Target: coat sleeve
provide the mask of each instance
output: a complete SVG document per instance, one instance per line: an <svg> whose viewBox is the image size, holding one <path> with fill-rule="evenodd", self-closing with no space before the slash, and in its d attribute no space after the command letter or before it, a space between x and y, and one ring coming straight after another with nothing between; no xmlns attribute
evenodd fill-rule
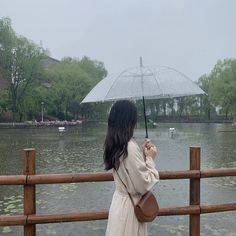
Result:
<svg viewBox="0 0 236 236"><path fill-rule="evenodd" d="M148 191L158 182L159 182L159 174L155 167L155 164L152 158L147 156L145 161L144 162L143 156L139 147L135 142L131 141L128 145L128 155L126 159L125 160L125 165L126 171L127 171L130 178L130 181L136 193L143 194Z"/></svg>

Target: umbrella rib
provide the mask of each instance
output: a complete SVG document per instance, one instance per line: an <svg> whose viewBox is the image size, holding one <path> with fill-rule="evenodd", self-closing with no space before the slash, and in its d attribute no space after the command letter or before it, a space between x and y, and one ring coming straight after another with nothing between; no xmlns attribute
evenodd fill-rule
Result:
<svg viewBox="0 0 236 236"><path fill-rule="evenodd" d="M181 75L187 80L193 83L196 83L193 81L187 76L183 73L175 69L170 67L165 67L172 70L180 74ZM200 88L198 89L202 90L203 93L201 94L207 94Z"/></svg>
<svg viewBox="0 0 236 236"><path fill-rule="evenodd" d="M132 78L131 86L133 87L135 86L132 86L135 80L135 78L136 77L132 76L133 80ZM135 96L134 95L134 97L135 97Z"/></svg>
<svg viewBox="0 0 236 236"><path fill-rule="evenodd" d="M162 88L158 82L157 79L156 75L157 77L157 72L156 74L152 71L153 70L149 68L151 67L148 67L148 70L151 71L151 72L153 75L155 79L155 81L157 85L160 89L162 92L162 96L164 96L164 93Z"/></svg>
<svg viewBox="0 0 236 236"><path fill-rule="evenodd" d="M190 78L183 73L171 67L166 66L166 68L174 71L181 75L186 79L192 82L193 82Z"/></svg>
<svg viewBox="0 0 236 236"><path fill-rule="evenodd" d="M129 70L125 70L119 74L115 79L112 84L112 85L109 89L104 97L105 98L106 98L110 91L114 86L114 85L121 75L127 71ZM111 100L112 100L112 99L111 98Z"/></svg>

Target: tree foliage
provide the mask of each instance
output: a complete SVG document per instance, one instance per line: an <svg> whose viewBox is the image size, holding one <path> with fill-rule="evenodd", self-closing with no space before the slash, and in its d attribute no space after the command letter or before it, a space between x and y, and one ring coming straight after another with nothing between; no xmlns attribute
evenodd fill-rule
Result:
<svg viewBox="0 0 236 236"><path fill-rule="evenodd" d="M22 36L18 36L14 31L11 26L11 22L9 18L2 18L0 21L0 71L4 78L4 79L8 81L9 87L9 96L11 100L11 108L13 112L13 121L15 113L19 114L24 99L28 89L41 78L42 66L42 62L45 57L45 50L39 46Z"/></svg>
<svg viewBox="0 0 236 236"><path fill-rule="evenodd" d="M227 120L229 114L234 115L236 114L236 60L234 59L226 59L223 61L218 61L214 68L209 76L210 82L209 91L209 95L212 103L216 106L220 106L220 107L224 113Z"/></svg>
<svg viewBox="0 0 236 236"><path fill-rule="evenodd" d="M40 117L43 101L44 107L44 114L49 117L62 120L66 119L91 118L96 119L105 118L110 107L111 103L97 104L80 104L82 100L95 85L108 74L103 63L89 58L85 56L81 59L76 58L66 57L57 63L52 63L48 62L48 52L38 45L26 38L17 34L13 29L10 18L0 18L0 72L3 77L9 84L8 90L0 91L0 115L7 111L12 111L12 113L17 115L16 120L36 119ZM146 100L146 109L149 119L156 121L161 117L166 120L170 118L174 120L187 120L197 116L197 119L208 120L217 118L217 111L220 110L220 114L224 114L225 118L228 119L236 116L236 59L226 59L222 61L218 61L211 72L200 77L197 83L206 93L206 95L157 100ZM140 119L143 119L143 111L142 102L138 101L136 104L138 108Z"/></svg>
<svg viewBox="0 0 236 236"><path fill-rule="evenodd" d="M85 57L80 60L79 59L65 58L59 63L48 68L46 75L48 81L51 86L48 89L48 96L46 93L43 100L47 105L48 112L53 115L62 119L66 119L71 118L78 119L79 116L91 115L91 112L95 114L96 110L91 109L95 107L94 105L86 104L87 105L80 104L82 100L92 88L96 84L102 79L106 76L107 72L103 64L103 63L91 60L87 57Z"/></svg>

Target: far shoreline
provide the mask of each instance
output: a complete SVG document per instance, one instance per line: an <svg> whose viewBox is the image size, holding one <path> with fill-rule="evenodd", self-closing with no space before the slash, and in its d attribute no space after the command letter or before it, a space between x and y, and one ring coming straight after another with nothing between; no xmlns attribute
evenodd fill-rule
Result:
<svg viewBox="0 0 236 236"><path fill-rule="evenodd" d="M107 121L101 120L88 120L86 121L74 123L65 123L61 122L56 124L48 124L47 122L38 124L33 123L29 122L0 122L0 129L3 128L10 128L8 129L17 128L45 128L62 127L60 126L69 127L76 127L80 126L84 123L95 123L99 122L103 123ZM221 124L232 124L232 126L235 122L231 120L198 120L200 121L194 120L162 120L158 122L156 122L157 124L168 123L194 123L192 124L196 123ZM143 122L139 122L139 123L141 126Z"/></svg>

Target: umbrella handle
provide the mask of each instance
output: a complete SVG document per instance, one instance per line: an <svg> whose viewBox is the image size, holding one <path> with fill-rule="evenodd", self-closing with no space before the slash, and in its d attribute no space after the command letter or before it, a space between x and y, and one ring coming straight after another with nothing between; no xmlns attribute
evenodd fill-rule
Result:
<svg viewBox="0 0 236 236"><path fill-rule="evenodd" d="M145 123L146 137L144 138L148 138L147 122L146 113L145 101L144 96L142 97L143 101L143 105L144 119Z"/></svg>

